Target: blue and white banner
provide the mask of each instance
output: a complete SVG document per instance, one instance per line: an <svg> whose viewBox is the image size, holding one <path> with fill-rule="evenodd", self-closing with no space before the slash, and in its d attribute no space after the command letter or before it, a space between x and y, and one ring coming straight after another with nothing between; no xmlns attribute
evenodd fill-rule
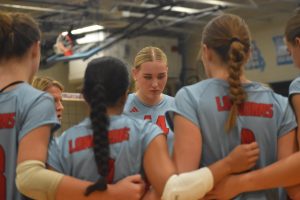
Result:
<svg viewBox="0 0 300 200"><path fill-rule="evenodd" d="M284 36L280 35L276 36L273 36L273 40L276 50L276 57L277 65L282 65L291 64L293 63L292 59L287 50L287 46L285 44L284 40Z"/></svg>
<svg viewBox="0 0 300 200"><path fill-rule="evenodd" d="M256 44L256 42L255 41L251 41L251 56L248 62L245 67L246 71L247 70L259 69L260 71L264 71L265 65L265 61L261 53L261 52Z"/></svg>

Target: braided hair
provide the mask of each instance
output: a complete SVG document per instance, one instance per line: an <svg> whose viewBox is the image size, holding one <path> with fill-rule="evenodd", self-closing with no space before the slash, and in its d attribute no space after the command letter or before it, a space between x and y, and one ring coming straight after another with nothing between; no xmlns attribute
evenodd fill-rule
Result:
<svg viewBox="0 0 300 200"><path fill-rule="evenodd" d="M224 129L228 132L235 126L236 120L238 113L239 107L246 101L247 95L245 91L242 86L240 78L242 74L243 69L242 68L247 61L250 48L250 33L247 25L243 19L236 15L230 14L224 14L215 18L208 23L205 27L202 36L202 44L206 44L208 48L213 48L220 57L223 62L227 64L229 76L228 77L230 99L232 104L227 121Z"/></svg>
<svg viewBox="0 0 300 200"><path fill-rule="evenodd" d="M116 58L110 57L100 57L102 58L97 58L89 62L85 74L84 78L83 95L90 107L91 108L90 117L92 125L93 135L93 149L98 172L101 176L97 182L88 187L85 194L86 196L97 190L101 191L106 190L107 186L106 176L109 174L109 143L108 136L109 118L107 114L107 107L116 105L122 96L126 94L129 84L129 75L125 64Z"/></svg>

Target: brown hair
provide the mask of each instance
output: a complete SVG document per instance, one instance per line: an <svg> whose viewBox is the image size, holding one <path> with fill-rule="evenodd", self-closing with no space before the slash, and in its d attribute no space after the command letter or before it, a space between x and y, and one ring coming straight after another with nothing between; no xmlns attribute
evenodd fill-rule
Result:
<svg viewBox="0 0 300 200"><path fill-rule="evenodd" d="M205 27L203 31L202 38L202 44L208 45L206 47L213 49L220 57L223 62L227 64L228 68L229 75L228 79L229 87L229 91L232 104L228 119L225 126L226 131L231 130L235 125L239 106L247 99L247 95L243 88L240 79L241 74L242 76L242 67L247 61L249 53L250 45L250 33L247 25L243 19L238 16L231 14L223 14L217 17L216 17L209 22Z"/></svg>
<svg viewBox="0 0 300 200"><path fill-rule="evenodd" d="M54 86L58 88L62 91L64 90L64 89L63 85L59 82L49 77L34 77L33 81L32 81L31 85L37 89L44 91L46 91L49 87Z"/></svg>
<svg viewBox="0 0 300 200"><path fill-rule="evenodd" d="M286 25L285 30L285 35L286 41L294 45L295 43L295 39L298 37L300 37L300 13L298 12L289 19Z"/></svg>
<svg viewBox="0 0 300 200"><path fill-rule="evenodd" d="M0 50L1 48L0 55L0 59L9 59L13 57L22 57L32 45L36 42L40 40L40 30L37 24L33 18L26 14L22 13L10 13L0 12Z"/></svg>

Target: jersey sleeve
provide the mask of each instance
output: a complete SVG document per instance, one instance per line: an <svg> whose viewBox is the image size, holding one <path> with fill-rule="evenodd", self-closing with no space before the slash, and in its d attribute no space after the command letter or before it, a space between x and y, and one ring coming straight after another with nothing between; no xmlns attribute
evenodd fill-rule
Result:
<svg viewBox="0 0 300 200"><path fill-rule="evenodd" d="M195 101L193 96L190 90L189 92L187 88L183 88L179 90L175 97L175 107L171 109L169 113L172 115L174 115L171 113L175 113L180 115L190 121L198 127L200 127L199 122L197 115L197 104ZM167 120L170 121L170 119Z"/></svg>
<svg viewBox="0 0 300 200"><path fill-rule="evenodd" d="M292 82L289 87L289 97L290 97L295 94L299 94L300 92L300 77L299 77L294 80Z"/></svg>
<svg viewBox="0 0 300 200"><path fill-rule="evenodd" d="M143 135L142 140L142 149L143 153L144 153L147 147L156 136L163 134L163 130L160 127L153 123L149 121L144 121L145 124L143 129L142 131Z"/></svg>
<svg viewBox="0 0 300 200"><path fill-rule="evenodd" d="M297 127L297 125L294 113L291 107L287 101L286 99L285 104L286 106L283 113L281 122L279 128L278 135L279 137L284 135L293 129Z"/></svg>
<svg viewBox="0 0 300 200"><path fill-rule="evenodd" d="M60 157L61 155L60 151L61 151L59 146L58 143L58 138L53 138L50 143L49 145L48 152L47 164L53 168L57 171L59 172L63 172L63 167L60 161Z"/></svg>
<svg viewBox="0 0 300 200"><path fill-rule="evenodd" d="M60 124L57 118L55 110L55 105L53 99L45 93L40 96L40 97L36 99L36 101L27 108L27 112L23 121L23 124L21 129L19 132L19 142L26 134L34 129L47 124L51 125L51 131L53 132L57 130L60 126Z"/></svg>
<svg viewBox="0 0 300 200"><path fill-rule="evenodd" d="M61 136L54 138L51 141L48 149L48 153L47 164L53 168L57 171L66 174L70 174L70 163L66 157L67 154L68 156L68 153L65 147L68 145L68 144L65 137L65 131Z"/></svg>

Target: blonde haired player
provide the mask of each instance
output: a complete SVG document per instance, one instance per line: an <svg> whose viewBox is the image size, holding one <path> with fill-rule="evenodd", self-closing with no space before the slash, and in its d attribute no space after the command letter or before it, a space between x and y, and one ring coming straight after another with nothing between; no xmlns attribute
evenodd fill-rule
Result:
<svg viewBox="0 0 300 200"><path fill-rule="evenodd" d="M154 123L158 125L163 131L167 137L169 151L171 154L173 147L173 133L168 124L165 117L165 112L173 107L174 107L174 98L168 95L163 94L168 78L168 63L166 54L158 47L148 46L140 50L136 55L131 73L134 81L135 88L134 93L129 94L124 109L124 113L131 116L141 119L149 120Z"/></svg>
<svg viewBox="0 0 300 200"><path fill-rule="evenodd" d="M31 84L34 88L47 92L52 95L54 99L56 112L57 114L57 118L61 121L64 108L63 104L62 103L62 92L64 91L64 87L60 82L49 77L37 76L35 76Z"/></svg>

